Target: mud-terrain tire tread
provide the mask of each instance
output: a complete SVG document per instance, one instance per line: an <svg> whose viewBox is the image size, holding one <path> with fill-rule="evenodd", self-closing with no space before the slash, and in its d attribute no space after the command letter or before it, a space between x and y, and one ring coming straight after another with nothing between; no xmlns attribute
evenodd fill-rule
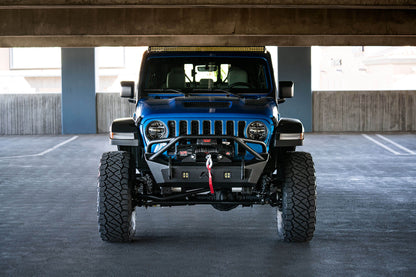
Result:
<svg viewBox="0 0 416 277"><path fill-rule="evenodd" d="M112 242L127 242L132 240L135 230L134 215L134 207L132 203L132 188L131 181L133 168L130 159L130 153L122 151L108 152L103 154L100 162L97 191L97 208L99 228L99 232L102 240Z"/></svg>
<svg viewBox="0 0 416 277"><path fill-rule="evenodd" d="M283 194L281 214L282 227L279 233L280 238L288 242L303 242L310 241L313 237L315 229L316 217L316 180L313 160L311 154L304 152L287 152L285 156L283 167L284 180L283 185Z"/></svg>

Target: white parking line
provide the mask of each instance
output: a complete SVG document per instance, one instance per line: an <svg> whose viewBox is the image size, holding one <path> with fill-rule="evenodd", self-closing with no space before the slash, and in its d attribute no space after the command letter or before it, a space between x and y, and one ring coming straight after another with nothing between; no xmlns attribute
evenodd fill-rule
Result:
<svg viewBox="0 0 416 277"><path fill-rule="evenodd" d="M386 145L367 135L363 134L362 135L362 136L376 144L394 154L395 155L416 155L416 153L413 151L391 140L381 135L377 134L376 135L376 136L385 141L398 148L407 152L408 153L402 153L395 150Z"/></svg>
<svg viewBox="0 0 416 277"><path fill-rule="evenodd" d="M362 136L363 136L367 139L380 146L392 153L396 155L400 155L400 153L392 149L385 145L370 137L368 135L362 134Z"/></svg>
<svg viewBox="0 0 416 277"><path fill-rule="evenodd" d="M382 139L388 142L405 151L411 154L412 155L416 155L416 153L405 147L385 137L381 135L377 134L376 136L377 136Z"/></svg>
<svg viewBox="0 0 416 277"><path fill-rule="evenodd" d="M78 136L75 136L73 137L46 150L42 152L36 154L24 155L16 156L12 156L0 157L0 159L17 158L33 157L42 156L50 152L55 150L60 147L78 138Z"/></svg>

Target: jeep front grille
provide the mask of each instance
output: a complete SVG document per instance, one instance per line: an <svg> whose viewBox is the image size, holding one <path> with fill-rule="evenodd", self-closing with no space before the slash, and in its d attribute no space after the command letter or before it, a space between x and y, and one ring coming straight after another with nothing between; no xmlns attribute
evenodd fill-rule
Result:
<svg viewBox="0 0 416 277"><path fill-rule="evenodd" d="M168 137L171 138L176 136L193 135L220 135L235 136L245 138L245 127L247 126L246 121L220 120L181 120L177 121L171 120L167 123L169 135L168 133ZM236 145L236 154L243 156L246 154L246 150ZM183 140L180 144L187 144Z"/></svg>
<svg viewBox="0 0 416 277"><path fill-rule="evenodd" d="M245 129L247 125L245 121L221 120L182 120L178 121L168 121L168 130L169 132L168 137L171 137L187 135L224 135L241 137L245 137Z"/></svg>

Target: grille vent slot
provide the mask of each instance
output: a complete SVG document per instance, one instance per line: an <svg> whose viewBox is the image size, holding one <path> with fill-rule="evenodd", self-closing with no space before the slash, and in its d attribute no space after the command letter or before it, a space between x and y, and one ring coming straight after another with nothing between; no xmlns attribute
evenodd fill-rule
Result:
<svg viewBox="0 0 416 277"><path fill-rule="evenodd" d="M203 122L203 133L204 135L208 135L211 134L211 121L205 120Z"/></svg>
<svg viewBox="0 0 416 277"><path fill-rule="evenodd" d="M234 136L234 122L232 121L227 121L226 126L226 135L232 136L233 134Z"/></svg>
<svg viewBox="0 0 416 277"><path fill-rule="evenodd" d="M193 120L191 122L191 135L198 135L199 133L199 121Z"/></svg>
<svg viewBox="0 0 416 277"><path fill-rule="evenodd" d="M187 121L185 121L181 120L179 124L179 135L186 135L187 133Z"/></svg>
<svg viewBox="0 0 416 277"><path fill-rule="evenodd" d="M171 138L176 136L176 125L175 121L168 121L168 130L169 134L168 137Z"/></svg>
<svg viewBox="0 0 416 277"><path fill-rule="evenodd" d="M222 135L223 130L223 126L222 121L216 120L214 124L214 131L215 133L213 134L218 135Z"/></svg>

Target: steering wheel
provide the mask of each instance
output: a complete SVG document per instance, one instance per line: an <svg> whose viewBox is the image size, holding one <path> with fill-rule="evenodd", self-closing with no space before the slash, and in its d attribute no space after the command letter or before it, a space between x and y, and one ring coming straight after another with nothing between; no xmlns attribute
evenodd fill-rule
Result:
<svg viewBox="0 0 416 277"><path fill-rule="evenodd" d="M229 84L229 88L232 88L236 86L245 86L249 88L252 88L252 85L250 83L242 82L237 82L235 83L234 83L230 85Z"/></svg>

